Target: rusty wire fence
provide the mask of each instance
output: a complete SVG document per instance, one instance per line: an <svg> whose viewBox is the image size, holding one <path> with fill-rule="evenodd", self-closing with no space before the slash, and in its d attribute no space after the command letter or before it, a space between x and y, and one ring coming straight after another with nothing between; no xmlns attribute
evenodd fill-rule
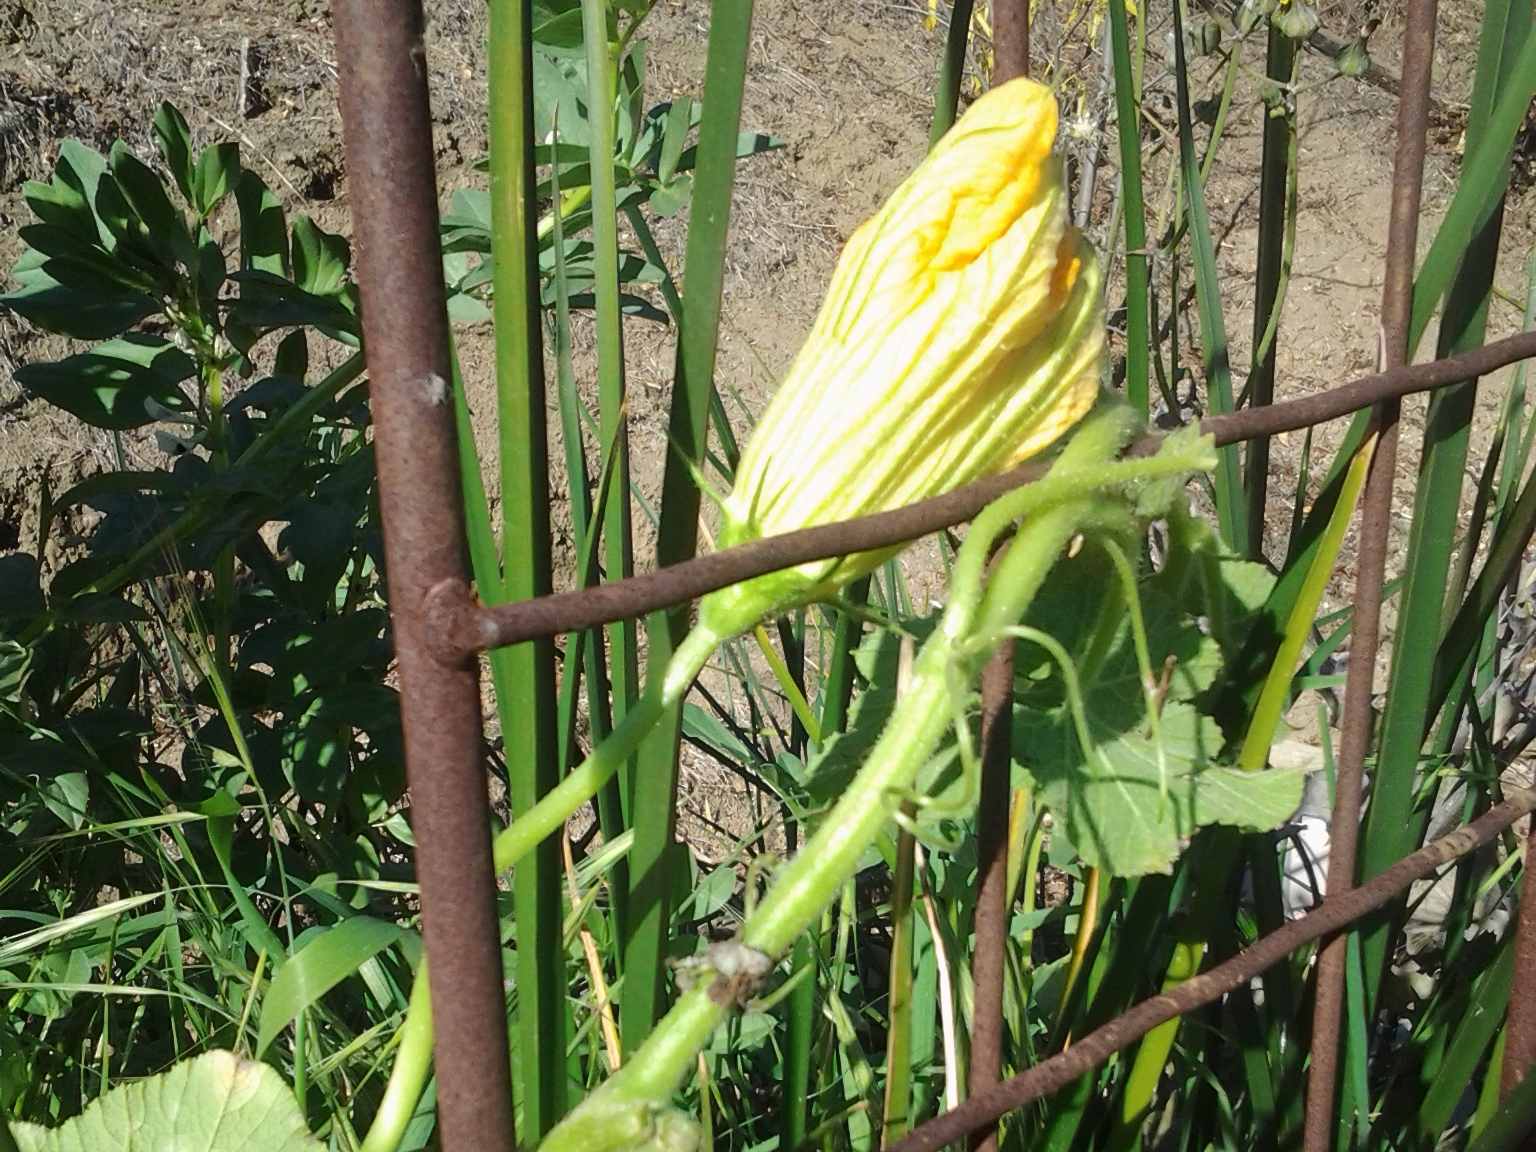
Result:
<svg viewBox="0 0 1536 1152"><path fill-rule="evenodd" d="M424 928L435 1014L439 1125L448 1152L513 1147L512 1104L476 660L483 651L638 616L767 572L910 540L967 520L1000 494L1038 479L1045 467L1034 463L905 508L762 540L591 589L490 607L476 601L466 568L455 424L448 398L449 348L439 250L436 183L421 9L416 0L336 0L334 20L382 510ZM996 827L979 828L981 893L977 915L975 1064L971 1094L961 1106L916 1127L892 1152L928 1152L970 1137L984 1141L1004 1114L1059 1089L1164 1022L1217 1000L1310 942L1325 941L1318 966L1305 1135L1307 1152L1325 1152L1332 1144L1344 974L1339 933L1438 869L1491 841L1536 806L1536 792L1522 791L1356 887L1353 842L1360 815L1362 769L1370 747L1373 689L1401 397L1466 381L1536 354L1536 332L1511 337L1460 355L1409 366L1407 333L1424 161L1436 1L1414 0L1408 12L1382 311L1382 369L1319 394L1206 418L1200 424L1222 446L1303 428L1370 407L1377 446L1360 515L1359 559L1327 899L1319 907L1166 994L1151 997L1010 1080L998 1075L1004 910L1000 905L1007 842ZM1536 1061L1536 915L1519 917L1502 1090L1510 1093ZM1011 657L1003 650L983 676L983 795L1006 784ZM998 77L1023 70L1028 54L1028 4L998 0L995 10ZM1517 574L1528 534L1491 579L1502 588ZM1536 853L1525 866L1522 909L1536 899ZM1160 438L1150 434L1131 446L1134 453L1154 451Z"/></svg>

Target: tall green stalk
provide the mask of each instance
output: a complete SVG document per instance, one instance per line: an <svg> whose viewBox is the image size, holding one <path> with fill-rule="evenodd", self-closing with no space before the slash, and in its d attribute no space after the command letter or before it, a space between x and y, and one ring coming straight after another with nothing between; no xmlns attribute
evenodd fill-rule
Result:
<svg viewBox="0 0 1536 1152"><path fill-rule="evenodd" d="M1149 460L1114 460L1134 425L1122 409L1092 415L1067 446L1045 481L1002 497L977 518L957 560L944 620L916 658L907 690L866 761L803 850L777 873L773 885L742 924L739 940L711 958L716 975L732 987L743 980L750 989L816 919L845 884L952 723L951 686L972 681L996 639L1019 620L1063 548L1080 529L1128 529L1128 511L1106 493L1138 480L1186 475L1211 464L1209 443L1180 445ZM706 976L686 992L631 1060L549 1137L548 1149L576 1152L616 1121L633 1122L665 1104L735 1000ZM1022 520L1019 534L983 593L983 578L991 545L1006 528Z"/></svg>
<svg viewBox="0 0 1536 1152"><path fill-rule="evenodd" d="M1276 107L1266 109L1263 139L1253 325L1253 357L1247 386L1249 406L1265 406L1273 401L1278 323L1284 300L1283 278L1288 270L1287 249L1295 221L1295 180L1296 114L1291 90L1296 72L1296 43L1271 23L1268 35L1266 78L1280 93ZM1248 552L1252 558L1261 558L1268 496L1269 438L1263 436L1248 443L1244 478L1251 531Z"/></svg>
<svg viewBox="0 0 1536 1152"><path fill-rule="evenodd" d="M1213 241L1194 145L1181 0L1173 3L1176 86L1180 169L1195 271L1197 304L1201 333L1201 348L1210 411L1217 414L1234 410L1228 343L1223 317ZM1217 515L1223 539L1237 552L1247 552L1249 527L1242 492L1239 451L1235 445L1221 449L1215 482Z"/></svg>
<svg viewBox="0 0 1536 1152"><path fill-rule="evenodd" d="M935 103L930 132L930 146L942 138L955 121L960 90L963 79L975 0L954 0L946 36L939 80L935 94Z"/></svg>
<svg viewBox="0 0 1536 1152"><path fill-rule="evenodd" d="M1422 831L1411 818L1421 748L1430 722L1430 693L1437 646L1443 629L1447 579L1457 528L1476 381L1437 391L1430 399L1387 700L1370 802L1360 846L1361 878L1370 879L1413 848ZM1490 206L1473 235L1448 296L1437 343L1437 354L1443 358L1482 344L1502 222L1501 199ZM1510 71L1531 27L1530 6L1521 0L1490 0L1485 13L1467 135L1468 155L1486 138L1489 118L1501 92L1520 79ZM1368 1002L1374 1001L1397 916L1377 917L1362 936Z"/></svg>
<svg viewBox="0 0 1536 1152"><path fill-rule="evenodd" d="M1139 87L1133 74L1125 5L1111 2L1108 7L1120 158L1121 200L1126 251L1126 394L1133 407L1145 414L1149 405L1149 359L1151 343L1149 299L1149 271L1140 147L1138 96Z"/></svg>
<svg viewBox="0 0 1536 1152"><path fill-rule="evenodd" d="M581 11L587 74L587 124L589 147L600 438L611 457L603 461L603 470L611 474L609 496L601 512L605 578L611 581L633 576L634 560L627 398L619 275L617 198L615 170L615 61L610 40L610 5L607 0L582 0ZM636 622L630 617L608 625L611 707L614 723L622 722L641 692Z"/></svg>
<svg viewBox="0 0 1536 1152"><path fill-rule="evenodd" d="M702 119L686 255L683 296L657 548L657 566L667 566L694 556L701 496L694 476L704 467L719 328L726 245L752 12L750 0L713 6L710 28ZM641 745L630 791L630 813L636 841L632 850L621 1033L627 1050L637 1049L663 1011L671 887L667 861L674 841L681 700L670 706ZM687 609L654 613L647 619L648 658L653 668L664 668L687 629Z"/></svg>
<svg viewBox="0 0 1536 1152"><path fill-rule="evenodd" d="M489 39L490 179L494 264L494 298L503 552L508 561L493 587L476 571L480 596L488 601L521 600L547 594L552 587L546 416L535 234L531 12L528 0L492 0ZM559 845L551 841L540 846L517 872L513 882L517 925L518 1047L524 1142L531 1142L550 1129L565 1110L566 1010ZM510 805L514 815L528 811L560 780L553 645L548 638L492 652L491 663L506 756Z"/></svg>

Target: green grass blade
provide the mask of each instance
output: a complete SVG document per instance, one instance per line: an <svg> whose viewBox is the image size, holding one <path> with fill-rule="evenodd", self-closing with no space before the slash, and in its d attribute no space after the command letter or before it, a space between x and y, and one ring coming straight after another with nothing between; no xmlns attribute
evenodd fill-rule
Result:
<svg viewBox="0 0 1536 1152"><path fill-rule="evenodd" d="M911 1055L913 975L914 893L914 860L916 841L910 832L904 830L898 835L896 868L891 899L892 941L889 957L889 969L884 1100L881 1137L882 1147L899 1139L911 1128L912 1064Z"/></svg>
<svg viewBox="0 0 1536 1152"><path fill-rule="evenodd" d="M1294 243L1296 172L1296 112L1292 98L1280 96L1275 107L1266 109L1263 137L1253 327L1253 360L1247 384L1248 406L1265 406L1273 401L1278 327L1289 270L1288 250ZM1249 556L1261 558L1268 497L1269 438L1264 437L1248 442L1244 478L1247 496L1247 515L1250 526ZM1279 91L1295 82L1297 56L1295 42L1271 23L1268 34L1266 77Z"/></svg>
<svg viewBox="0 0 1536 1152"><path fill-rule="evenodd" d="M612 475L613 490L602 512L605 579L618 580L634 575L634 554L626 388L620 288L615 152L615 65L610 42L610 5L604 0L583 0L581 6L587 77L587 127L589 139L594 286L601 442L612 445L613 459L602 464ZM607 627L610 655L609 671L614 724L622 723L641 693L636 622L628 617Z"/></svg>
<svg viewBox="0 0 1536 1152"><path fill-rule="evenodd" d="M1493 1114L1480 1136L1468 1146L1467 1152L1516 1152L1529 1147L1529 1138L1536 1129L1536 1076L1527 1076L1508 1096Z"/></svg>
<svg viewBox="0 0 1536 1152"><path fill-rule="evenodd" d="M489 556L474 571L481 597L487 601L525 599L549 593L552 586L546 416L539 306L532 130L532 41L527 0L494 0L490 10L489 51L490 180L494 262L494 303L503 550L515 559L492 585L487 584ZM551 1128L565 1109L566 1012L559 845L551 838L520 864L513 879L517 926L518 1048L522 1093L522 1142L531 1144ZM506 756L510 805L514 814L526 811L560 780L553 642L547 639L493 651L491 665Z"/></svg>
<svg viewBox="0 0 1536 1152"><path fill-rule="evenodd" d="M1180 167L1194 266L1202 351L1210 412L1222 413L1234 410L1227 340L1222 312L1214 248L1194 144L1181 3L1173 4ZM1239 554L1248 550L1248 524L1242 490L1239 450L1235 445L1219 450L1216 474L1216 506L1222 537Z"/></svg>
<svg viewBox="0 0 1536 1152"><path fill-rule="evenodd" d="M1393 646L1393 660L1375 773L1360 846L1361 878L1370 879L1416 846L1415 823L1410 817L1422 744L1432 718L1429 698L1437 642L1441 636L1450 560L1457 530L1476 383L1472 381L1435 392L1429 403L1401 603ZM1482 345L1502 226L1501 202L1493 204L1463 252L1442 320L1437 352L1442 358ZM1503 90L1526 88L1527 78L1508 70L1515 64L1514 47L1525 43L1531 22L1529 5L1520 0L1491 0L1486 10L1467 138L1469 155L1488 139L1489 122ZM1396 917L1381 917L1363 937L1368 1003L1374 1003ZM1427 263L1415 292L1415 314L1430 290L1423 287L1433 267ZM1508 182L1507 156L1498 181Z"/></svg>
<svg viewBox="0 0 1536 1152"><path fill-rule="evenodd" d="M1138 89L1130 55L1126 8L1123 4L1110 3L1108 9L1120 158L1121 202L1126 252L1126 394L1136 409L1146 414L1149 404L1149 352L1151 345L1149 297L1149 274L1139 128Z"/></svg>
<svg viewBox="0 0 1536 1152"><path fill-rule="evenodd" d="M935 94L935 103L930 132L930 146L941 138L953 124L957 114L959 94L963 79L974 5L974 0L955 0L951 10L946 36L939 80Z"/></svg>
<svg viewBox="0 0 1536 1152"><path fill-rule="evenodd" d="M677 362L669 428L671 447L665 467L657 550L658 567L685 560L696 552L700 495L692 471L704 465L718 335L726 247L752 12L750 1L712 7L701 127L686 255ZM627 1051L633 1051L649 1034L664 1007L664 980L670 917L668 862L675 827L677 770L681 706L671 708L640 745L630 797L635 844L632 851L621 1031ZM687 626L687 610L653 614L647 621L648 659L657 668L665 666Z"/></svg>
<svg viewBox="0 0 1536 1152"><path fill-rule="evenodd" d="M1508 936L1499 950L1499 957L1477 978L1470 1003L1462 1014L1448 1049L1433 1080L1424 1094L1416 1118L1417 1133L1420 1138L1432 1142L1444 1132L1485 1054L1502 1024L1511 991L1515 954Z"/></svg>
<svg viewBox="0 0 1536 1152"><path fill-rule="evenodd" d="M812 1053L815 1030L819 961L816 937L809 932L797 943L792 960L792 975L805 972L786 1002L787 1031L784 1050L783 1113L780 1148L796 1149L806 1140L813 1064Z"/></svg>
<svg viewBox="0 0 1536 1152"><path fill-rule="evenodd" d="M1456 192L1424 261L1415 285L1410 334L1410 354L1416 346L1436 308L1456 277L1463 257L1504 196L1513 145L1532 99L1536 97L1536 38L1527 34L1522 42L1512 39L1500 46L1496 66L1501 81L1497 96L1486 105L1479 138L1474 142L1469 117L1466 157ZM1484 18L1489 19L1505 5L1495 3ZM1521 7L1517 2L1508 11Z"/></svg>

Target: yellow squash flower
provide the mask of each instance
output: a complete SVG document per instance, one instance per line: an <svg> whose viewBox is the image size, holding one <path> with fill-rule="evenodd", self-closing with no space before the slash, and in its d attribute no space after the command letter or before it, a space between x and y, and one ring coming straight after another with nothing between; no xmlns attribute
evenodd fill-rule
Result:
<svg viewBox="0 0 1536 1152"><path fill-rule="evenodd" d="M1052 445L1092 407L1098 394L1104 333L1097 264L1087 243L1070 222L1061 166L1052 153L1059 115L1049 88L1019 78L994 88L978 99L874 216L857 230L840 257L815 326L746 446L723 511L722 546L905 506L1014 466ZM804 565L714 593L701 603L700 624L716 635L732 635L772 612L826 597L898 551L892 549Z"/></svg>

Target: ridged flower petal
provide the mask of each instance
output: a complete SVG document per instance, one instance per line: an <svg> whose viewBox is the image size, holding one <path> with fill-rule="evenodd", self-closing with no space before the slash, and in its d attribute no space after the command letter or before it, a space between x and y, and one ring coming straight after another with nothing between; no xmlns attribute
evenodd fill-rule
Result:
<svg viewBox="0 0 1536 1152"><path fill-rule="evenodd" d="M1048 88L1020 78L982 96L844 248L811 334L753 432L723 508L722 546L899 507L1001 471L1049 447L1093 406L1099 387L1103 326L1097 261L1070 221L1060 165L1051 152L1057 129L1057 106ZM892 550L801 566L714 594L701 604L701 622L722 633L736 632L767 612L823 597L880 563Z"/></svg>

